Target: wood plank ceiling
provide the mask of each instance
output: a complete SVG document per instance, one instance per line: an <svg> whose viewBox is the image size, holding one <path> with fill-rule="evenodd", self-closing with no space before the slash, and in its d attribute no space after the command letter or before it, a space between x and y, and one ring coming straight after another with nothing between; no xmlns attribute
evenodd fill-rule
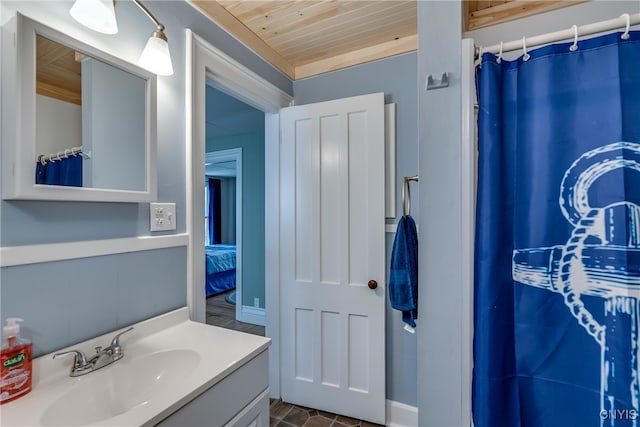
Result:
<svg viewBox="0 0 640 427"><path fill-rule="evenodd" d="M395 0L391 1L369 0L296 0L292 1L268 0L243 1L239 0L192 0L191 3L290 77L297 79L417 49L417 0Z"/></svg>
<svg viewBox="0 0 640 427"><path fill-rule="evenodd" d="M417 49L417 0L186 0L289 77L294 80L411 51ZM586 0L464 0L464 15L465 29L470 30L578 3Z"/></svg>

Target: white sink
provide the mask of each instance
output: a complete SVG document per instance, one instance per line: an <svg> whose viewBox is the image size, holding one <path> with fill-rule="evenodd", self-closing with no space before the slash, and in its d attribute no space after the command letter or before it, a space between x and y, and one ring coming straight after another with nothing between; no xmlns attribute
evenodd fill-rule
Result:
<svg viewBox="0 0 640 427"><path fill-rule="evenodd" d="M199 354L192 350L179 349L153 353L133 359L126 357L102 369L79 378L76 384L54 401L42 414L41 422L42 426L75 426L93 424L122 414L138 406L148 404L153 398L166 393L171 385L188 377L196 368L200 360Z"/></svg>
<svg viewBox="0 0 640 427"><path fill-rule="evenodd" d="M53 353L34 359L32 391L23 397L2 405L0 423L3 427L18 426L154 426L254 358L266 350L270 343L268 338L246 334L190 321L188 309L185 307L133 325L135 329L119 338L125 356L108 366L79 377L69 377L71 362L70 358L52 358ZM78 349L88 355L93 353L96 346L106 346L118 331L112 332L60 350Z"/></svg>

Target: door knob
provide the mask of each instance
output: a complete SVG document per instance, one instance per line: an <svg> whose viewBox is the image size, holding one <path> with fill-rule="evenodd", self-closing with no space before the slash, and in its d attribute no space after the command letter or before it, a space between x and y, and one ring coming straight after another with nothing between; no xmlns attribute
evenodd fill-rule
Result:
<svg viewBox="0 0 640 427"><path fill-rule="evenodd" d="M368 283L368 287L373 290L377 288L378 284L376 280L369 280Z"/></svg>

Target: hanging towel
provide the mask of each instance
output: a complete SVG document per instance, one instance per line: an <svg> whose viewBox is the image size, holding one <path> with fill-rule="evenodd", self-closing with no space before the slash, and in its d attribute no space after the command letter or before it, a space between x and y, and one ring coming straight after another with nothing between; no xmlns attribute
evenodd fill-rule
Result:
<svg viewBox="0 0 640 427"><path fill-rule="evenodd" d="M389 292L389 297L392 308L402 311L402 320L408 325L412 327L416 327L417 312L418 284L418 245L416 225L410 214L402 217L398 223L391 256L390 275L388 288Z"/></svg>

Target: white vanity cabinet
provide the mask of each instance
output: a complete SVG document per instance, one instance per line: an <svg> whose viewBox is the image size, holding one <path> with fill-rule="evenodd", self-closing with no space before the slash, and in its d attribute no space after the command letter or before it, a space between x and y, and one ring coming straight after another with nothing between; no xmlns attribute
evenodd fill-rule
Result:
<svg viewBox="0 0 640 427"><path fill-rule="evenodd" d="M225 426L242 427L260 427L269 425L268 368L267 350L265 350L178 410L156 425L164 427L174 426L179 427Z"/></svg>

